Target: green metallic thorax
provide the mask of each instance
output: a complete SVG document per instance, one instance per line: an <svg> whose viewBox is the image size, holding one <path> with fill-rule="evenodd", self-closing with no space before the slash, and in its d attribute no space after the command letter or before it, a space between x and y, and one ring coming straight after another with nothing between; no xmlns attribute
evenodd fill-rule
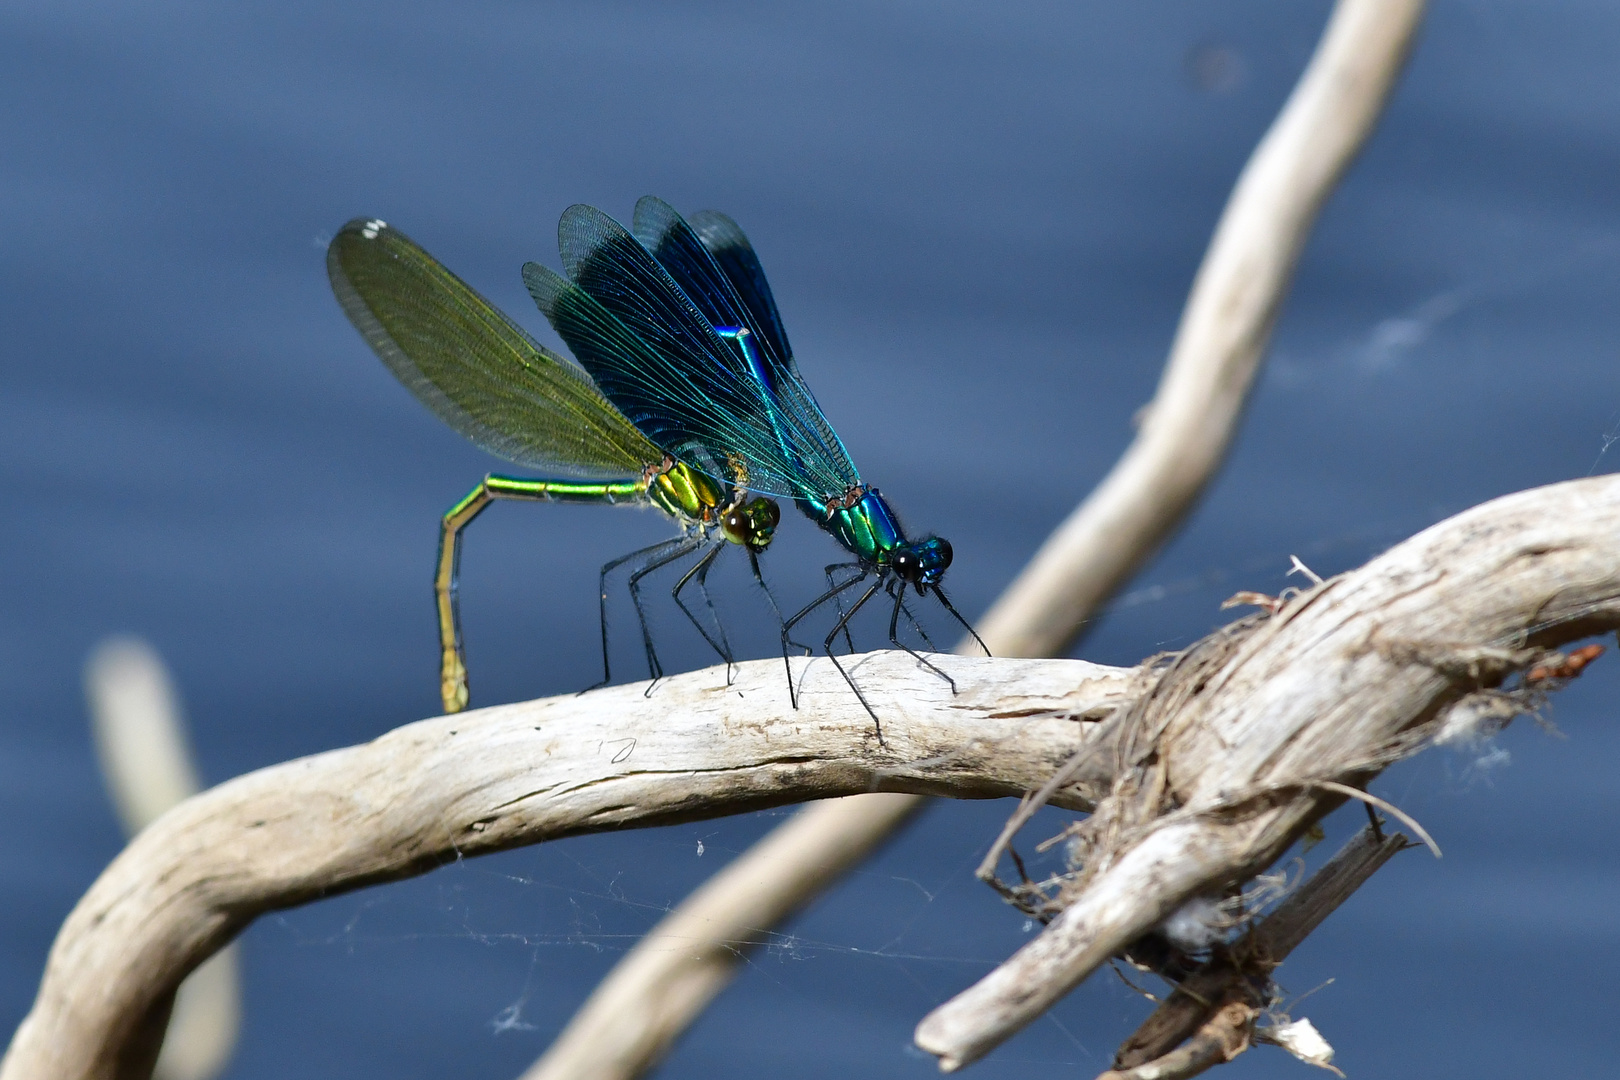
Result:
<svg viewBox="0 0 1620 1080"><path fill-rule="evenodd" d="M821 507L821 514L815 515L819 523L861 561L886 566L893 551L908 544L904 534L885 502L875 489L866 489L848 506L832 505Z"/></svg>
<svg viewBox="0 0 1620 1080"><path fill-rule="evenodd" d="M656 506L672 517L684 522L693 520L712 521L717 510L728 502L728 493L717 481L688 467L683 463L676 463L663 471L654 473L646 487L646 496Z"/></svg>

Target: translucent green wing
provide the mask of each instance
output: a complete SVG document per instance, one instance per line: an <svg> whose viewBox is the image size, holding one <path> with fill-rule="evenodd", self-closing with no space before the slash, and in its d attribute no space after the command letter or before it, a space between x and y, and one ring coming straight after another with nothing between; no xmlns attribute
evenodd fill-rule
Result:
<svg viewBox="0 0 1620 1080"><path fill-rule="evenodd" d="M333 290L345 313L389 369L416 397L459 433L490 453L528 467L587 478L632 478L664 455L607 401L583 370L543 346L401 232L376 219L355 219L344 226L328 247L327 266Z"/></svg>

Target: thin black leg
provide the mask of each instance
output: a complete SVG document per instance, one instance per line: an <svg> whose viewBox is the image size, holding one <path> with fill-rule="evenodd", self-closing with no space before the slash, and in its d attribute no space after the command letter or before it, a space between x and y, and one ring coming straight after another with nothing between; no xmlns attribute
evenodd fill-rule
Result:
<svg viewBox="0 0 1620 1080"><path fill-rule="evenodd" d="M863 568L860 574L830 589L811 602L782 624L782 642L784 665L787 675L791 703L793 708L797 708L797 699L789 659L789 647L803 649L806 656L812 655L814 649L801 643L793 641L790 636L793 627L813 611L846 590L865 579L872 572L867 568ZM847 616L841 616L839 624L840 628L847 623Z"/></svg>
<svg viewBox="0 0 1620 1080"><path fill-rule="evenodd" d="M671 594L676 603L704 638L726 663L727 671L727 686L731 685L734 657L722 623L715 609L706 587L706 576L725 542L723 538L708 541L711 547L681 578L674 587ZM682 590L694 578L706 609L713 620L718 636L718 642L687 605L681 595Z"/></svg>
<svg viewBox="0 0 1620 1080"><path fill-rule="evenodd" d="M900 611L912 628L917 632L929 651L937 653L941 651L932 641L922 624L918 621L908 606L904 604L902 599L900 606Z"/></svg>
<svg viewBox="0 0 1620 1080"><path fill-rule="evenodd" d="M680 543L671 550L652 559L640 566L629 575L628 588L639 619L647 659L653 683L662 678L662 669L656 655L640 594L640 581L650 573L684 557L701 547L705 540L699 535L690 535L682 538ZM645 692L650 695L652 688L651 683Z"/></svg>
<svg viewBox="0 0 1620 1080"><path fill-rule="evenodd" d="M881 722L876 713L846 669L841 665L833 651L833 644L839 632L846 629L848 622L885 584L884 579L880 576L837 622L824 640L824 645L827 655L873 720L879 745L886 747L881 730Z"/></svg>
<svg viewBox="0 0 1620 1080"><path fill-rule="evenodd" d="M757 552L750 548L747 551L754 578L764 592L776 616L780 628L785 623L779 606L768 584L764 582L759 565Z"/></svg>
<svg viewBox="0 0 1620 1080"><path fill-rule="evenodd" d="M895 604L891 616L889 630L889 639L892 645L904 650L920 664L944 679L950 686L953 696L956 692L956 685L951 677L922 655L899 640L897 633L898 620L901 613L907 584L903 581L898 581L898 589L894 588L894 581L890 585L890 593L895 597Z"/></svg>
<svg viewBox="0 0 1620 1080"><path fill-rule="evenodd" d="M861 567L860 562L842 562L828 565L824 567L824 575L830 590L838 584L834 579L834 571L845 568L852 568L858 571ZM846 622L844 632L847 645L851 653L855 652L849 629ZM844 614L841 596L837 596L835 602L839 618L842 619Z"/></svg>
<svg viewBox="0 0 1620 1080"><path fill-rule="evenodd" d="M785 621L777 601L772 591L763 578L759 565L757 552L750 548L747 551L752 571L756 581L764 592L778 622L779 629L785 628ZM790 679L790 698L792 688Z"/></svg>
<svg viewBox="0 0 1620 1080"><path fill-rule="evenodd" d="M689 542L690 536L682 535L632 552L604 564L599 571L599 621L604 672L604 679L585 690L595 689L608 684L611 680L607 623L607 577L613 570L626 563L637 559L654 557L666 550ZM643 630L645 635L645 623L643 619Z"/></svg>
<svg viewBox="0 0 1620 1080"><path fill-rule="evenodd" d="M992 655L989 649L971 625L953 606L944 592L938 585L933 585L932 590L941 603L946 609L968 632L984 652L987 657Z"/></svg>

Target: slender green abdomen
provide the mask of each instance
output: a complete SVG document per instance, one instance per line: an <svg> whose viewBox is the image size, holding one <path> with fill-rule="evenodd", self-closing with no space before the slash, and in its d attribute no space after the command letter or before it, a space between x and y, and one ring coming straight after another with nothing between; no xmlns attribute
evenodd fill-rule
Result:
<svg viewBox="0 0 1620 1080"><path fill-rule="evenodd" d="M467 706L469 695L466 669L462 652L458 605L456 597L461 531L496 499L574 503L644 503L649 499L647 478L607 481L528 479L490 475L443 515L440 544L435 575L435 595L441 638L441 697L447 713L459 712Z"/></svg>
<svg viewBox="0 0 1620 1080"><path fill-rule="evenodd" d="M588 481L516 478L492 475L444 514L447 520L469 520L492 499L508 498L522 500L595 504L639 501L646 496L647 485L644 479L609 481Z"/></svg>

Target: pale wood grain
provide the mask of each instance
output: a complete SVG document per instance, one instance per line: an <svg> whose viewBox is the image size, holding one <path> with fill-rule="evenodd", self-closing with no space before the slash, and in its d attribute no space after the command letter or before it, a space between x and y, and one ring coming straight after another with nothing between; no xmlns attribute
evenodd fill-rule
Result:
<svg viewBox="0 0 1620 1080"><path fill-rule="evenodd" d="M859 656L854 671L885 721L885 746L877 743L871 719L827 660L801 661L803 709L791 709L779 660L740 664L729 687L722 667L664 679L649 698L638 684L419 721L373 741L259 770L186 800L145 828L108 867L66 920L50 955L38 997L0 1065L3 1080L127 1080L148 1077L175 987L186 974L262 912L420 873L452 860L581 833L686 821L855 792L895 791L977 798L1017 794L1050 773L1097 729L1099 720L1142 686L1141 673L1069 661L1017 661L940 657L960 692L901 652ZM1107 776L1094 772L1065 792L1066 805L1082 807L1107 787Z"/></svg>
<svg viewBox="0 0 1620 1080"><path fill-rule="evenodd" d="M1620 627L1620 476L1569 482L1507 496L1438 524L1353 572L1318 586L1240 634L1207 638L1130 710L1105 723L1099 744L1115 746L1115 789L1083 827L1094 844L1084 876L1050 926L1000 967L924 1018L916 1042L953 1070L983 1055L1029 1022L1123 947L1164 920L1187 900L1242 880L1268 865L1308 826L1345 798L1318 785L1323 779L1360 787L1389 763L1420 748L1439 731L1449 709L1466 706L1536 660L1541 648Z"/></svg>

